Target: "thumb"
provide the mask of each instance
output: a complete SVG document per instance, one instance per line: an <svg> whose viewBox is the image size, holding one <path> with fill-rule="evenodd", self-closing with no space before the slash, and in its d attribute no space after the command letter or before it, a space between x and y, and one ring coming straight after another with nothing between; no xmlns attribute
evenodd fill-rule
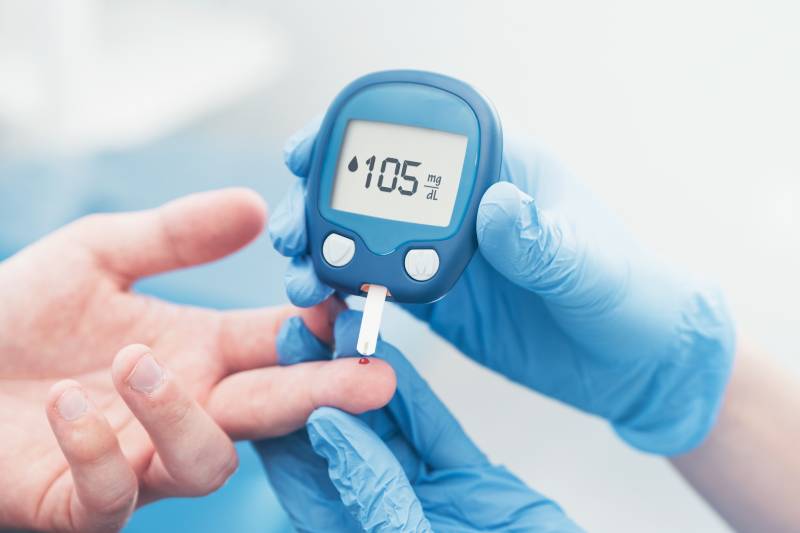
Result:
<svg viewBox="0 0 800 533"><path fill-rule="evenodd" d="M585 249L576 237L570 225L547 212L538 209L532 197L509 182L499 182L490 187L482 198L477 217L477 235L481 252L490 264L513 283L543 296L559 297L573 292L582 280Z"/></svg>
<svg viewBox="0 0 800 533"><path fill-rule="evenodd" d="M579 226L557 211L540 209L532 197L509 182L499 182L490 187L482 198L477 217L477 235L481 253L494 268L513 283L535 293L551 306L557 308L568 316L589 316L613 307L625 293L630 275L628 261L629 254L604 238L602 245L598 244L602 236L601 220L597 220L598 227Z"/></svg>
<svg viewBox="0 0 800 533"><path fill-rule="evenodd" d="M308 435L314 451L326 460L331 481L338 491L345 506L360 523L365 531L377 533L388 532L430 532L431 528L420 503L400 463L381 439L364 422L353 416L330 407L322 407L313 412L307 422Z"/></svg>
<svg viewBox="0 0 800 533"><path fill-rule="evenodd" d="M231 188L192 194L172 201L154 209L133 212L90 215L72 223L55 234L64 239L71 245L77 244L87 249L101 266L127 284L146 276L202 264L227 256L253 240L262 231L266 218L266 205L256 192L247 189Z"/></svg>

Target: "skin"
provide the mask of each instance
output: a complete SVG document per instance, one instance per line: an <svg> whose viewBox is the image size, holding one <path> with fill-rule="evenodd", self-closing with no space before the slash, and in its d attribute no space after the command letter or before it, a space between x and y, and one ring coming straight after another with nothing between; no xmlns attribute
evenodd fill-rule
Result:
<svg viewBox="0 0 800 533"><path fill-rule="evenodd" d="M0 527L87 532L120 530L135 507L165 497L202 495L219 488L238 466L232 439L255 439L285 434L302 426L315 407L327 405L358 413L384 406L395 392L395 375L389 366L379 360L360 366L356 358L276 367L275 338L286 317L301 314L311 330L322 339L331 339L331 322L344 305L334 299L309 310L284 307L224 312L176 305L131 292L131 287L138 278L219 259L237 250L258 236L266 221L266 207L255 193L237 188L188 196L153 210L132 213L93 215L79 220L42 239L0 265L0 446Z"/></svg>
<svg viewBox="0 0 800 533"><path fill-rule="evenodd" d="M671 458L671 463L735 530L744 533L789 533L798 531L800 523L800 506L796 505L800 491L800 456L797 452L800 439L800 379L754 346L745 344L739 351L719 418L705 442L689 453Z"/></svg>

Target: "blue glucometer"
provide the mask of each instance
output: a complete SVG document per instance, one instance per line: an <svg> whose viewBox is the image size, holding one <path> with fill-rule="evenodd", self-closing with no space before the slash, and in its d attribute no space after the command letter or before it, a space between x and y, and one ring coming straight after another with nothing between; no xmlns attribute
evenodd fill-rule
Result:
<svg viewBox="0 0 800 533"><path fill-rule="evenodd" d="M335 289L350 294L363 295L367 285L387 286L391 299L406 303L428 303L443 297L462 274L477 248L475 224L478 205L485 190L500 175L502 136L499 119L491 104L468 84L439 74L407 70L377 72L355 80L338 95L325 115L315 146L309 177L306 210L312 259L318 278Z"/></svg>

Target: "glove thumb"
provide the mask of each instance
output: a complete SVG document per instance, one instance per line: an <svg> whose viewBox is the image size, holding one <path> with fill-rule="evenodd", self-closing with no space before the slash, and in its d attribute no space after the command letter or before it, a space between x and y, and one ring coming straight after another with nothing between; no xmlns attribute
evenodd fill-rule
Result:
<svg viewBox="0 0 800 533"><path fill-rule="evenodd" d="M477 217L477 235L481 253L492 266L513 283L543 296L557 299L574 294L582 280L583 250L569 225L537 207L532 197L509 182L499 182L490 187L482 198Z"/></svg>
<svg viewBox="0 0 800 533"><path fill-rule="evenodd" d="M328 468L331 481L339 492L343 503L367 533L430 533L432 528L414 491L400 463L383 441L360 419L331 407L322 407L313 412L307 422L308 436L314 451L328 462Z"/></svg>

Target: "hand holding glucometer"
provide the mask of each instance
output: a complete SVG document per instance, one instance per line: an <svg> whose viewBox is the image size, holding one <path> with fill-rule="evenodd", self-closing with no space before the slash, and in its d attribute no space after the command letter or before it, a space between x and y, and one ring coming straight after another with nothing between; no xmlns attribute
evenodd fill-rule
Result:
<svg viewBox="0 0 800 533"><path fill-rule="evenodd" d="M343 293L368 296L357 348L364 356L374 353L384 300L387 296L400 303L428 303L443 297L458 279L477 248L475 225L478 205L484 191L499 174L502 150L502 135L499 120L491 104L469 85L442 75L416 71L386 71L361 77L345 88L332 103L322 122L311 162L306 207L310 252L318 279Z"/></svg>

